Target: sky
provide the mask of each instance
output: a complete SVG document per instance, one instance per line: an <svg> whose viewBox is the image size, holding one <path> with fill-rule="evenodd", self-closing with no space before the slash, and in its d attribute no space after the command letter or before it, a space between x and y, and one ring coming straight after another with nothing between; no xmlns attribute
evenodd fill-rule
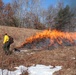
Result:
<svg viewBox="0 0 76 75"><path fill-rule="evenodd" d="M64 3L64 5L70 5L71 7L75 7L76 5L76 0L44 0L43 4L44 7L47 8L51 5L56 6L57 2L59 1L63 1ZM4 0L2 1L6 3L11 2L11 0ZM43 0L42 0L42 1L43 1Z"/></svg>
<svg viewBox="0 0 76 75"><path fill-rule="evenodd" d="M12 0L3 0L3 2L8 3Z"/></svg>
<svg viewBox="0 0 76 75"><path fill-rule="evenodd" d="M38 64L37 65L29 66L31 67L26 67L22 65L18 66L20 67L15 67L16 70L14 71L10 71L6 69L2 70L1 68L0 71L0 75L21 75L22 73L27 71L29 74L27 75L53 75L53 73L62 69L62 67L60 66L55 66L53 69L53 66L49 65L49 66Z"/></svg>
<svg viewBox="0 0 76 75"><path fill-rule="evenodd" d="M62 1L64 4L64 6L68 5L72 7L75 7L76 5L76 0L45 0L44 4L46 9L48 7L51 5L56 6L58 2L58 1Z"/></svg>

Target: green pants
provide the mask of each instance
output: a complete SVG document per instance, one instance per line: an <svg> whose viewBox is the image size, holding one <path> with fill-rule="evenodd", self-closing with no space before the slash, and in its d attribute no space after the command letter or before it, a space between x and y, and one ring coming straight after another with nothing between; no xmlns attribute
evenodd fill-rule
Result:
<svg viewBox="0 0 76 75"><path fill-rule="evenodd" d="M3 45L3 49L5 52L5 54L9 54L10 50L9 52L10 45L9 42L7 42Z"/></svg>

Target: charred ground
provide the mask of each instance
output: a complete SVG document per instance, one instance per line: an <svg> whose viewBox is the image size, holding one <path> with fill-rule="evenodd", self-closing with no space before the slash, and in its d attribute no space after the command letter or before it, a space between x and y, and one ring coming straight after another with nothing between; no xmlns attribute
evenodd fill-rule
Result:
<svg viewBox="0 0 76 75"><path fill-rule="evenodd" d="M0 26L0 68L4 68L2 69L6 68L12 70L14 70L14 67L17 66L21 65L30 66L34 64L42 64L55 66L58 65L62 66L62 70L59 70L61 71L55 73L54 75L76 75L76 46L58 47L60 48L49 50L36 50L38 51L33 50L29 50L26 52L24 51L25 49L23 51L19 52L14 52L10 55L6 56L8 55L5 55L2 49L2 45L3 37L4 33L6 32L14 38L14 42L11 46L11 50L14 50L12 49L20 45L21 45L22 42L26 40L26 38L27 38L35 34L37 33L35 32L40 32L41 30L28 29L24 28L18 28L12 27Z"/></svg>

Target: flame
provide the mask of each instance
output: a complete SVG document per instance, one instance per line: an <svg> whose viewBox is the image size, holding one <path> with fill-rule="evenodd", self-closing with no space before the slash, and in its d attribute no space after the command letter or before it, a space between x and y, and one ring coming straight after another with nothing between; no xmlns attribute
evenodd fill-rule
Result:
<svg viewBox="0 0 76 75"><path fill-rule="evenodd" d="M55 30L44 30L44 31L37 33L35 34L37 35L34 35L26 39L25 42L23 42L21 46L28 43L33 43L31 42L37 41L44 38L49 38L50 40L50 44L53 44L55 41L56 40L58 44L62 44L63 43L63 39L65 39L72 43L74 43L74 40L76 40L76 32L63 32Z"/></svg>

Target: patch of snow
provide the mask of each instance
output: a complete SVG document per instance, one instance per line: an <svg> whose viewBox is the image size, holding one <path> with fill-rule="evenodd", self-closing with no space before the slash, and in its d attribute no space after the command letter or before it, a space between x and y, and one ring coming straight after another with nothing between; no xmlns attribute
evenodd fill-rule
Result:
<svg viewBox="0 0 76 75"><path fill-rule="evenodd" d="M28 52L28 50L21 50L21 52Z"/></svg>
<svg viewBox="0 0 76 75"><path fill-rule="evenodd" d="M72 57L72 59L76 59L75 57Z"/></svg>
<svg viewBox="0 0 76 75"><path fill-rule="evenodd" d="M14 67L18 70L12 71L8 71L7 69L3 69L5 70L0 69L0 75L19 75L27 71L27 67L26 67L22 65L18 67Z"/></svg>
<svg viewBox="0 0 76 75"><path fill-rule="evenodd" d="M29 66L31 67L26 67L22 65L18 67L14 67L17 69L14 71L9 71L6 69L2 70L1 68L0 71L0 75L19 75L26 72L26 70L29 74L30 75L54 75L52 74L56 71L58 71L63 68L60 66L55 66L55 67L48 65L50 66L40 65L36 64L38 65Z"/></svg>
<svg viewBox="0 0 76 75"><path fill-rule="evenodd" d="M34 54L36 52L32 52L29 54Z"/></svg>
<svg viewBox="0 0 76 75"><path fill-rule="evenodd" d="M61 66L55 66L53 69L53 66L49 66L41 65L35 65L37 66L32 66L28 68L28 71L29 75L52 75L55 71L59 71L61 68Z"/></svg>
<svg viewBox="0 0 76 75"><path fill-rule="evenodd" d="M30 55L30 53L27 53L27 55Z"/></svg>
<svg viewBox="0 0 76 75"><path fill-rule="evenodd" d="M31 52L31 53L27 53L27 55L30 55L31 54L31 55L35 53L36 52Z"/></svg>

